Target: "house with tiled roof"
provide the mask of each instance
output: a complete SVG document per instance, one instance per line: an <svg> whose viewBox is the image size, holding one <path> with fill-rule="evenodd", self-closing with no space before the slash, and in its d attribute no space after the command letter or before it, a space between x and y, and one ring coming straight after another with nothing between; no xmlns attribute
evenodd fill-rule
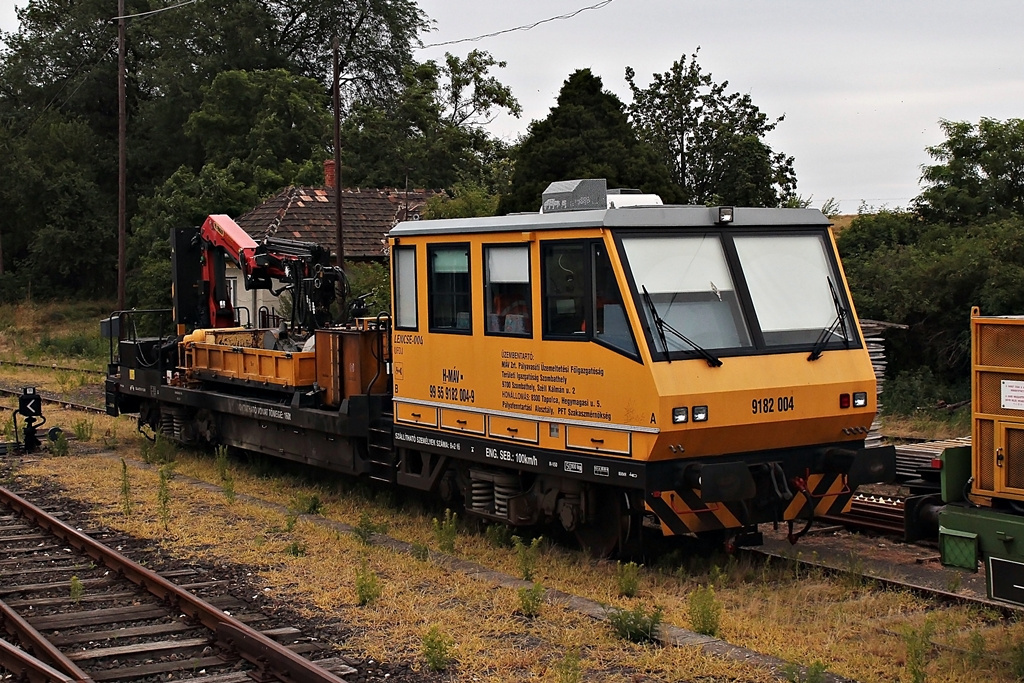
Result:
<svg viewBox="0 0 1024 683"><path fill-rule="evenodd" d="M336 219L333 162L325 161L325 187L289 187L235 220L237 224L258 242L273 236L289 239L313 242L330 247L332 262L336 262ZM419 219L429 198L438 192L433 190L384 188L380 189L342 188L343 249L345 261L386 261L388 257L387 232L400 221ZM272 311L277 305L276 298L264 289L250 292L238 288L242 282L240 270L228 267L227 278L236 304L253 310L253 324L267 326L258 319L258 311Z"/></svg>

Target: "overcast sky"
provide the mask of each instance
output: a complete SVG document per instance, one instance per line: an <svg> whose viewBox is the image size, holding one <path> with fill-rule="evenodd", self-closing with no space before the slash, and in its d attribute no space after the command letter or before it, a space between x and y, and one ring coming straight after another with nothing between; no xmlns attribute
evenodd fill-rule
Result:
<svg viewBox="0 0 1024 683"><path fill-rule="evenodd" d="M930 162L924 147L942 142L939 119L977 121L982 117L1001 119L1024 117L1024 2L1013 0L613 0L600 9L586 10L574 17L475 41L418 50L417 59L442 59L446 50L462 56L477 47L508 63L496 75L512 89L524 108L523 118L494 121L492 132L512 141L534 120L546 117L564 80L576 69L589 68L603 80L606 89L629 101L623 70L634 67L639 85L647 85L652 73L668 71L674 61L700 47L698 63L718 81L728 80L731 90L747 93L769 117L786 116L768 142L778 151L794 156L799 194L817 206L834 197L846 212L855 212L862 201L870 206L904 207L919 191L920 165ZM421 7L434 21L436 30L423 37L425 45L469 38L533 23L599 3L594 0L420 0ZM13 6L23 0L0 0L0 29L17 30Z"/></svg>

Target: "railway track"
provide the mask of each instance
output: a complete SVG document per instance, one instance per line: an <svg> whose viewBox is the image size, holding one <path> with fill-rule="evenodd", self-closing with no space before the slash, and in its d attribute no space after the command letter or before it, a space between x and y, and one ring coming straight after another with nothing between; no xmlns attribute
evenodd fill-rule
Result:
<svg viewBox="0 0 1024 683"><path fill-rule="evenodd" d="M95 375L105 375L105 371L101 370L96 370L59 366L56 364L40 364L27 362L5 361L0 359L0 367L6 366L30 368L57 371L72 372Z"/></svg>
<svg viewBox="0 0 1024 683"><path fill-rule="evenodd" d="M850 528L865 529L889 535L903 536L904 530L904 502L903 498L858 494L852 498L849 511L840 515L828 516L819 518L822 522L841 525Z"/></svg>
<svg viewBox="0 0 1024 683"><path fill-rule="evenodd" d="M301 654L325 656L323 646L303 636L299 628L271 624L269 618L230 593L230 582L203 574L192 567L156 574L7 489L0 487L0 622L4 626L0 643L0 668L25 681L140 681L172 678L225 683L248 681L293 681L297 683L343 683L341 676L356 672L343 661L332 657L314 663Z"/></svg>
<svg viewBox="0 0 1024 683"><path fill-rule="evenodd" d="M821 521L851 528L870 530L884 534L902 536L905 528L904 511L904 500L900 498L857 494L851 501L851 509L844 514L821 517ZM919 471L930 468L933 460L939 457L945 448L970 446L970 436L956 439L909 443L897 445L897 477L900 482L917 477ZM59 405L70 409L105 415L105 408L79 404L40 394L45 403ZM0 388L0 396L19 396L21 391Z"/></svg>
<svg viewBox="0 0 1024 683"><path fill-rule="evenodd" d="M824 522L841 525L849 528L864 529L886 534L902 536L905 526L902 498L856 494L851 502L851 508L847 513L819 518ZM901 482L917 477L919 471L930 467L932 460L938 457L945 448L970 446L970 436L956 439L909 443L897 446L897 477ZM43 402L75 410L97 414L105 414L105 408L80 404L40 394ZM0 388L0 395L16 397L21 391ZM33 365L13 363L13 365ZM0 405L0 410L8 409Z"/></svg>
<svg viewBox="0 0 1024 683"><path fill-rule="evenodd" d="M40 399L45 403L51 405L58 405L70 409L96 414L106 414L105 408L72 402L58 397L49 396L39 392ZM0 396L17 397L21 395L21 390L13 390L4 388L0 388ZM6 406L0 406L0 410L12 410Z"/></svg>

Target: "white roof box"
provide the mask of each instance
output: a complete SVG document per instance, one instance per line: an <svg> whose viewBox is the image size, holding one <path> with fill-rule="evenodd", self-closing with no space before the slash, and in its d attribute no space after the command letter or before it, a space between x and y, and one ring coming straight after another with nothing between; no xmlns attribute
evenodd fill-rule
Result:
<svg viewBox="0 0 1024 683"><path fill-rule="evenodd" d="M551 183L542 195L542 205L539 213L552 213L587 210L622 208L632 206L655 206L663 204L661 198L654 194L642 194L639 190L617 189L609 190L605 179L578 179Z"/></svg>

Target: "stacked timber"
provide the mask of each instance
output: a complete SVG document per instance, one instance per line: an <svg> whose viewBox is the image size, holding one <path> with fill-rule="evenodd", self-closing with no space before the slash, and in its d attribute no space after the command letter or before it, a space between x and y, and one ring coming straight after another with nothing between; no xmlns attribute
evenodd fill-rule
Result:
<svg viewBox="0 0 1024 683"><path fill-rule="evenodd" d="M943 451L948 448L971 446L971 436L951 439L896 445L896 472L898 481L904 481L918 477L921 470L932 468L932 460L939 458Z"/></svg>
<svg viewBox="0 0 1024 683"><path fill-rule="evenodd" d="M886 358L883 334L887 329L906 329L905 325L895 324L872 320L861 319L860 324L876 379L877 412L865 441L867 447L881 446L882 436L880 432L881 427L879 416L882 404L882 395L886 365Z"/></svg>

